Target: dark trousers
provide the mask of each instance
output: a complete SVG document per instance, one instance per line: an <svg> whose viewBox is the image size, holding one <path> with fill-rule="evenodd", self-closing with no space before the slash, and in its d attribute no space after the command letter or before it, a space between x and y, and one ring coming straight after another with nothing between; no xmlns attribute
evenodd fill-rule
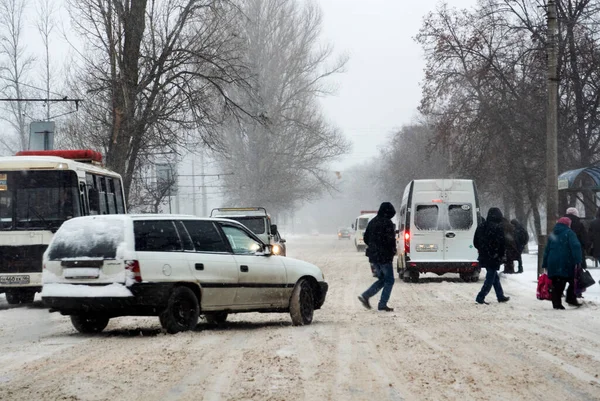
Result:
<svg viewBox="0 0 600 401"><path fill-rule="evenodd" d="M383 289L378 306L378 310L386 307L391 294L395 279L394 278L393 266L391 262L389 263L384 263L380 264L372 263L371 265L378 280L375 282L362 294L363 298L368 299L373 296L378 292Z"/></svg>
<svg viewBox="0 0 600 401"><path fill-rule="evenodd" d="M520 253L517 260L518 262L518 272L521 273L523 272L523 265L522 258L522 254Z"/></svg>
<svg viewBox="0 0 600 401"><path fill-rule="evenodd" d="M572 304L578 303L577 302L574 289L574 278L558 277L551 277L552 285L552 302L554 309L562 306L561 298L565 289L567 283L569 284L566 295L566 302Z"/></svg>
<svg viewBox="0 0 600 401"><path fill-rule="evenodd" d="M503 290L500 281L498 274L498 269L494 268L486 268L486 276L481 290L477 296L476 299L477 302L484 302L486 296L490 291L493 286L496 294L497 299L500 300L504 298Z"/></svg>

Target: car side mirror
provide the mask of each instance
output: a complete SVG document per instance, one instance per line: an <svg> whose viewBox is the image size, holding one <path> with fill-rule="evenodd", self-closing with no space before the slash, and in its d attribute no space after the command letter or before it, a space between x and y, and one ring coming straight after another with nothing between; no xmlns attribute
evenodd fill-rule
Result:
<svg viewBox="0 0 600 401"><path fill-rule="evenodd" d="M282 238L278 241L281 243L286 243L286 240Z"/></svg>
<svg viewBox="0 0 600 401"><path fill-rule="evenodd" d="M354 230L355 228L354 229L354 224L351 224L352 229Z"/></svg>
<svg viewBox="0 0 600 401"><path fill-rule="evenodd" d="M273 224L270 226L271 234L275 235L278 231L277 225Z"/></svg>
<svg viewBox="0 0 600 401"><path fill-rule="evenodd" d="M273 253L273 245L269 244L263 244L263 248L262 246L257 252L256 250L255 255L260 256L271 256Z"/></svg>

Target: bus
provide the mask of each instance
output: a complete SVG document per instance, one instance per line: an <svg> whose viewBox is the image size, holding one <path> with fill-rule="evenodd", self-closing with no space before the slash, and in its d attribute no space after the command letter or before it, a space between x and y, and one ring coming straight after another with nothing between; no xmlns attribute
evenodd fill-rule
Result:
<svg viewBox="0 0 600 401"><path fill-rule="evenodd" d="M53 235L64 221L79 216L101 214L126 214L126 206L121 176L103 167L101 153L90 150L48 150L44 151L22 151L13 156L0 158L0 293L5 293L8 304L32 303L36 292L40 292L42 287L42 256Z"/></svg>

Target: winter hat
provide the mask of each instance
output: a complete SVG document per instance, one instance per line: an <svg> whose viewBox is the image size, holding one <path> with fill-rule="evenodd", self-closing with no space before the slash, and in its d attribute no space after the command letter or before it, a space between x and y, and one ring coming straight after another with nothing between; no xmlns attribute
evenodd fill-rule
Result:
<svg viewBox="0 0 600 401"><path fill-rule="evenodd" d="M557 224L563 224L569 226L567 227L571 227L571 219L570 219L567 217L560 217L562 218L558 219Z"/></svg>
<svg viewBox="0 0 600 401"><path fill-rule="evenodd" d="M577 209L574 207L570 207L566 210L566 214L568 215L570 214L579 217L579 213Z"/></svg>

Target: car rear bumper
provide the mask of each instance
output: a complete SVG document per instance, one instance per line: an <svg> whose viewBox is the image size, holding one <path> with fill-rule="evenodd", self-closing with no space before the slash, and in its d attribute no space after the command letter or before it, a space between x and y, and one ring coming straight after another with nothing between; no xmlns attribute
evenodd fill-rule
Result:
<svg viewBox="0 0 600 401"><path fill-rule="evenodd" d="M322 306L324 304L328 289L328 284L325 282L319 282L320 294L318 298L315 303L315 309L320 309Z"/></svg>
<svg viewBox="0 0 600 401"><path fill-rule="evenodd" d="M439 262L441 261L431 262L406 261L406 269L410 271L417 271L420 273L425 273L430 272L438 274L453 273L473 273L480 270L479 262Z"/></svg>
<svg viewBox="0 0 600 401"><path fill-rule="evenodd" d="M84 313L100 313L112 317L134 315L143 316L147 315L152 316L159 314L164 308L174 284L170 283L139 283L128 288L134 296L123 297L119 296L95 296L91 297L77 296L42 296L42 300L45 305L50 308L50 312L59 312L64 315L70 315ZM88 286L97 288L99 286Z"/></svg>

